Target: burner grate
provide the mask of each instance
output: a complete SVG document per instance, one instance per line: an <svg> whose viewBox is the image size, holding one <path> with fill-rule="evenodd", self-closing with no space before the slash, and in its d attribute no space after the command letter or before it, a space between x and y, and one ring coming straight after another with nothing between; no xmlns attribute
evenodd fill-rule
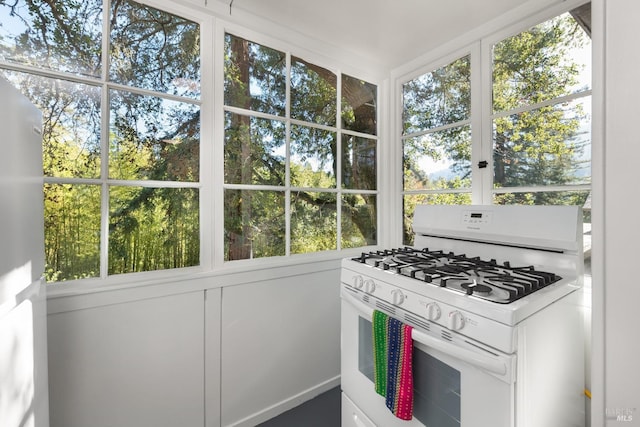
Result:
<svg viewBox="0 0 640 427"><path fill-rule="evenodd" d="M439 250L419 249L405 247L401 248L364 253L351 260L423 282L428 286L432 286L450 289L469 296L503 304L512 302L560 280L561 277L553 273L538 270L531 266L512 267L509 261L500 264L494 259L486 260L476 257Z"/></svg>

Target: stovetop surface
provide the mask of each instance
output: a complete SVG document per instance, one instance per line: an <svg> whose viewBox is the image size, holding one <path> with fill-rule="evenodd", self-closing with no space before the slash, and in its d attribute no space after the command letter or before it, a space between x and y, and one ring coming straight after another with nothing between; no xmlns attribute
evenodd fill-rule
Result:
<svg viewBox="0 0 640 427"><path fill-rule="evenodd" d="M531 265L512 265L508 262L499 263L494 259L483 259L445 251L404 247L379 251L363 252L359 257L351 258L352 261L369 265L375 268L410 278L422 282L427 286L447 288L468 296L502 304L508 304L559 281L563 278L552 272L542 271Z"/></svg>

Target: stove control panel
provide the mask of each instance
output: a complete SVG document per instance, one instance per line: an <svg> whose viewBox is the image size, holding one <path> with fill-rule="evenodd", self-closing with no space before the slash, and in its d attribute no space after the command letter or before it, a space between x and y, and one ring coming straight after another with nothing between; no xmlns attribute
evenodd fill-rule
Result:
<svg viewBox="0 0 640 427"><path fill-rule="evenodd" d="M362 266L362 271L354 271L343 267L341 273L341 282L350 287L360 294L363 301L367 301L374 308L385 311L385 307L377 305L376 301L385 302L440 326L459 333L502 351L511 352L515 350L515 329L506 325L476 314L468 310L463 306L449 303L437 297L445 297L449 294L456 297L456 301L466 301L466 294L462 299L457 293L447 292L440 288L430 288L418 283L417 287L424 292L418 293L410 287L416 284L415 280L405 278L401 279L387 271L378 270L368 266ZM401 287L389 282L389 278L406 283ZM489 303L488 308L493 308L497 304ZM360 266L349 261L348 266ZM433 295L426 295L429 290L433 290ZM402 321L402 317L397 318Z"/></svg>
<svg viewBox="0 0 640 427"><path fill-rule="evenodd" d="M476 226L487 225L491 223L492 216L491 212L487 211L472 211L470 210L463 213L462 221L464 224Z"/></svg>

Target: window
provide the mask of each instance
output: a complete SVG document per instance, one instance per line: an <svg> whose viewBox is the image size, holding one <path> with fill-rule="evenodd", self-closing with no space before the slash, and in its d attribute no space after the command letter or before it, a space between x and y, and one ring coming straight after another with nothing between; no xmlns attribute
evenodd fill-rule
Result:
<svg viewBox="0 0 640 427"><path fill-rule="evenodd" d="M492 45L492 57L493 95L492 100L493 202L499 204L571 204L584 205L589 192L590 176L590 119L591 103L590 78L591 48L589 35L582 29L569 12Z"/></svg>
<svg viewBox="0 0 640 427"><path fill-rule="evenodd" d="M403 100L403 134L401 139L403 144L404 228L404 241L409 244L413 238L410 227L415 206L422 203L440 204L470 204L471 180L471 88L470 54L431 72L422 75L404 84L402 88Z"/></svg>
<svg viewBox="0 0 640 427"><path fill-rule="evenodd" d="M444 204L468 204L473 200L499 204L565 204L586 206L590 189L590 112L591 108L590 35L581 12L590 10L588 4L494 43L483 41L483 54L491 56L482 64L490 64L481 72L490 76L490 91L474 90L476 94L489 93L492 98L471 104L471 69L481 69L480 60L472 62L473 55L464 56L430 72L411 78L402 85L403 107L404 192L404 243L411 244L412 236L410 226L415 205L419 203ZM485 153L492 153L492 158L475 165L470 162L473 151L480 160ZM483 132L471 132L471 116L476 124L481 123ZM584 222L591 222L586 208Z"/></svg>
<svg viewBox="0 0 640 427"><path fill-rule="evenodd" d="M344 74L338 74L303 59L227 33L225 39L225 80L224 203L225 261L316 252L371 245L377 242L377 86Z"/></svg>
<svg viewBox="0 0 640 427"><path fill-rule="evenodd" d="M31 0L0 2L0 74L22 90L44 113L45 225L46 279L51 282L193 266L200 264L199 186L200 174L200 29L198 24L182 17L128 0L38 3Z"/></svg>

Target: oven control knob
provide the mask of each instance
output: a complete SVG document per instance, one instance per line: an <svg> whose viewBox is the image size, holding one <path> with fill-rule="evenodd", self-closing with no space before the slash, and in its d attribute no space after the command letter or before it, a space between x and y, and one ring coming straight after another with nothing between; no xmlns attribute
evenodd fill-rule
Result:
<svg viewBox="0 0 640 427"><path fill-rule="evenodd" d="M391 291L392 297L392 303L397 306L401 305L404 301L405 300L405 296L402 292L402 291L398 289L395 289Z"/></svg>
<svg viewBox="0 0 640 427"><path fill-rule="evenodd" d="M358 289L362 289L364 281L362 276L358 275L357 275L353 277L353 283L354 287Z"/></svg>
<svg viewBox="0 0 640 427"><path fill-rule="evenodd" d="M426 304L426 315L429 320L434 321L438 320L441 316L441 310L437 303L433 302Z"/></svg>
<svg viewBox="0 0 640 427"><path fill-rule="evenodd" d="M465 325L465 320L464 316L461 312L457 311L453 311L449 313L449 326L451 330L457 331L462 329Z"/></svg>
<svg viewBox="0 0 640 427"><path fill-rule="evenodd" d="M368 278L365 282L364 280L364 286L365 292L370 293L368 294L373 294L376 288L375 282L373 280L369 279Z"/></svg>

